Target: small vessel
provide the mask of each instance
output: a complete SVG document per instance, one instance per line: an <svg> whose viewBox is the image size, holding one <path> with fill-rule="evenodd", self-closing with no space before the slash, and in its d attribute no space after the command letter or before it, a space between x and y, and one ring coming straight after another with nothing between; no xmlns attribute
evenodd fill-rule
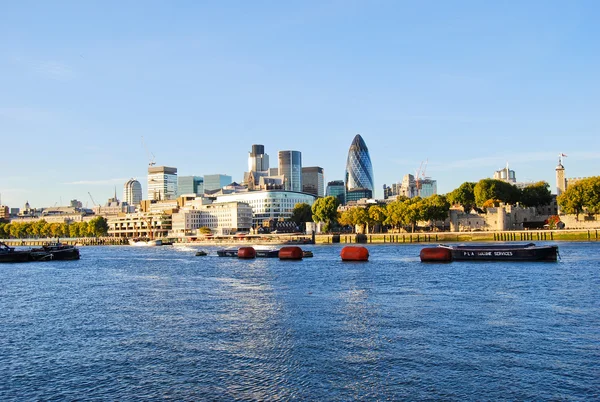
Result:
<svg viewBox="0 0 600 402"><path fill-rule="evenodd" d="M41 249L32 249L31 252L34 253L46 253L50 255L52 260L76 260L80 259L80 254L79 250L74 246L65 244L58 242L53 242L44 244ZM38 254L38 258L36 260L44 259L44 255Z"/></svg>
<svg viewBox="0 0 600 402"><path fill-rule="evenodd" d="M313 252L309 250L303 250L303 256L304 258L308 258L313 257Z"/></svg>
<svg viewBox="0 0 600 402"><path fill-rule="evenodd" d="M4 243L0 241L0 263L23 262L33 261L33 257L30 250L26 250L17 250L16 251L14 247L10 247Z"/></svg>
<svg viewBox="0 0 600 402"><path fill-rule="evenodd" d="M129 244L133 246L161 246L163 242L159 239L155 239L155 240L147 238L131 238L133 239L129 239Z"/></svg>
<svg viewBox="0 0 600 402"><path fill-rule="evenodd" d="M503 244L445 245L441 244L436 247L428 247L421 250L420 255L421 262L475 261L557 261L558 253L558 246L554 245L544 245L538 246L533 243L525 244Z"/></svg>
<svg viewBox="0 0 600 402"><path fill-rule="evenodd" d="M229 248L230 249L225 249L217 250L217 255L220 257L238 257L238 251L237 249Z"/></svg>
<svg viewBox="0 0 600 402"><path fill-rule="evenodd" d="M256 258L278 258L279 254L279 250L277 249L255 248L256 254Z"/></svg>
<svg viewBox="0 0 600 402"><path fill-rule="evenodd" d="M207 252L200 250L196 252L195 255L196 256L206 256L207 254Z"/></svg>

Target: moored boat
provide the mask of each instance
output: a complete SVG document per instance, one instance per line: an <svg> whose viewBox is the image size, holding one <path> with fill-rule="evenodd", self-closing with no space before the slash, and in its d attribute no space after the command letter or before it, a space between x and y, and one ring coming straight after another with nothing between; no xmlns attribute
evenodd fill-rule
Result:
<svg viewBox="0 0 600 402"><path fill-rule="evenodd" d="M28 250L17 250L13 247L10 247L4 243L0 241L0 263L23 262L33 261L32 260L31 252Z"/></svg>
<svg viewBox="0 0 600 402"><path fill-rule="evenodd" d="M538 246L533 243L525 244L503 244L445 245L441 244L436 247L429 247L421 250L420 257L422 262L474 261L557 261L558 255L558 246L554 245L542 245Z"/></svg>
<svg viewBox="0 0 600 402"><path fill-rule="evenodd" d="M79 249L74 246L65 244L58 242L54 242L52 243L48 243L43 245L41 249L31 249L32 253L46 253L50 255L52 260L76 260L80 259L80 254ZM44 255L40 255L36 260L45 259Z"/></svg>
<svg viewBox="0 0 600 402"><path fill-rule="evenodd" d="M227 249L223 249L217 250L217 255L220 257L238 257L238 250L236 249L231 248Z"/></svg>

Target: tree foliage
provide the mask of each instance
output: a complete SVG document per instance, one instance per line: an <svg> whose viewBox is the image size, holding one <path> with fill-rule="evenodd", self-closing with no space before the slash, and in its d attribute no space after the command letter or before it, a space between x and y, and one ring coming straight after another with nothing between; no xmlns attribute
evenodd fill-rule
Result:
<svg viewBox="0 0 600 402"><path fill-rule="evenodd" d="M336 221L337 217L337 208L339 204L339 200L335 197L331 196L326 197L317 199L313 204L312 209L312 218L314 222L324 222L324 230L328 232L332 224Z"/></svg>
<svg viewBox="0 0 600 402"><path fill-rule="evenodd" d="M452 205L461 205L465 212L470 212L476 204L475 199L474 190L476 183L472 182L465 182L458 187L458 188L447 194L447 198L448 202Z"/></svg>
<svg viewBox="0 0 600 402"><path fill-rule="evenodd" d="M514 204L519 202L521 193L518 187L501 180L491 179L482 179L475 185L474 189L475 201L476 205L482 207L487 200L499 200L507 204Z"/></svg>
<svg viewBox="0 0 600 402"><path fill-rule="evenodd" d="M600 213L600 176L596 176L584 179L583 179L569 186L562 194L557 197L557 201L563 213L568 214L575 214L578 218L578 215L584 212L592 214L596 214Z"/></svg>
<svg viewBox="0 0 600 402"><path fill-rule="evenodd" d="M550 204L552 200L552 196L550 190L550 186L546 181L541 181L528 186L522 189L520 201L523 206L528 207L538 207Z"/></svg>
<svg viewBox="0 0 600 402"><path fill-rule="evenodd" d="M312 211L311 206L306 203L297 203L294 207L290 221L295 222L298 227L302 230L305 230L305 223L312 221Z"/></svg>
<svg viewBox="0 0 600 402"><path fill-rule="evenodd" d="M74 237L97 237L106 236L108 231L108 225L105 217L97 217L88 222L56 223L49 223L44 220L40 220L31 222L20 222L16 221L6 224L0 224L0 238L23 238Z"/></svg>

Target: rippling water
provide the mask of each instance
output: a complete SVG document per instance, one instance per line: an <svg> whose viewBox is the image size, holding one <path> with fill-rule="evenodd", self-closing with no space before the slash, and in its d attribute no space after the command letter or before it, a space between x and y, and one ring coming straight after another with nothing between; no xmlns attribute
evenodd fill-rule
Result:
<svg viewBox="0 0 600 402"><path fill-rule="evenodd" d="M417 258L421 245L390 245L368 246L372 259L366 263L341 263L339 256L340 246L313 246L314 257L300 261L281 261L274 259L241 260L216 257L215 248L205 248L210 256L195 257L196 249L113 247L83 247L81 261L0 264L0 400L142 400L155 399L196 400L501 400L590 400L600 398L600 243L561 243L559 263L479 263L421 264Z"/></svg>

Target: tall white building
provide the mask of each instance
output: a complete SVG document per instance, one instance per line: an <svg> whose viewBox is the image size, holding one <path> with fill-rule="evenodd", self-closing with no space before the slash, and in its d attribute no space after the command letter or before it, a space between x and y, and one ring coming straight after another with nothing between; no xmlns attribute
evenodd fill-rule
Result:
<svg viewBox="0 0 600 402"><path fill-rule="evenodd" d="M269 155L264 153L264 145L257 144L253 144L251 152L249 153L248 164L248 172L261 172L269 170Z"/></svg>
<svg viewBox="0 0 600 402"><path fill-rule="evenodd" d="M234 233L238 231L248 231L252 225L252 209L248 204L240 202L225 202L208 204L202 203L188 207L181 208L178 212L172 215L172 228L170 235L176 237L194 236L199 235L198 229L202 227L209 227L214 234L221 235L226 235Z"/></svg>
<svg viewBox="0 0 600 402"><path fill-rule="evenodd" d="M140 183L136 180L132 178L124 184L124 188L123 197L123 201L130 205L138 205L141 201L143 196L142 193L142 187Z"/></svg>
<svg viewBox="0 0 600 402"><path fill-rule="evenodd" d="M150 166L148 169L148 200L167 200L176 199L177 195L177 168L162 166Z"/></svg>

